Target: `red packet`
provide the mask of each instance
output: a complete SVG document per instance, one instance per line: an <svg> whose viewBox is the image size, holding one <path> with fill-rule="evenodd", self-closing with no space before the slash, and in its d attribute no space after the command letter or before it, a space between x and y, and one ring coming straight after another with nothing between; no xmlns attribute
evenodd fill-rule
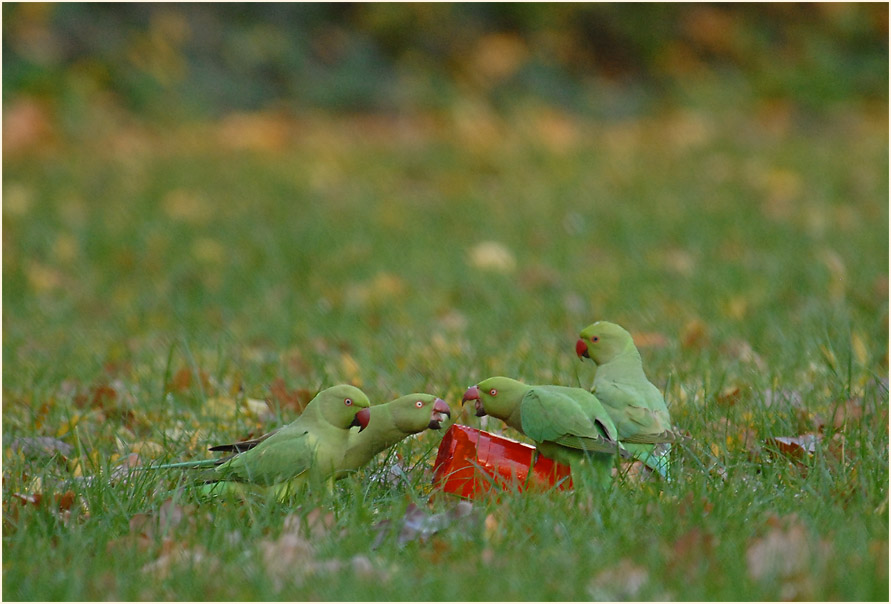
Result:
<svg viewBox="0 0 891 604"><path fill-rule="evenodd" d="M535 447L510 439L455 423L445 434L440 445L434 467L433 484L444 491L469 498L474 498L490 491L535 489L544 490L556 486L561 489L568 489L572 487L569 467L539 455L530 475L529 470L534 457Z"/></svg>

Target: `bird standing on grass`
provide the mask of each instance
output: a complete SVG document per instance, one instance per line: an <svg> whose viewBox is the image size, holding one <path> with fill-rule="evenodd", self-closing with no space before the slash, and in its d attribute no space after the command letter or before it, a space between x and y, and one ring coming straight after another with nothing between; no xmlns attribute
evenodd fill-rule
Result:
<svg viewBox="0 0 891 604"><path fill-rule="evenodd" d="M656 442L674 440L669 413L662 394L647 378L642 367L642 360L629 332L617 324L600 320L583 329L576 344L576 353L580 358L593 360L597 367L591 392L597 397L611 417L618 431L618 439L626 444L629 452L648 467L667 478L669 473L670 442L658 444L632 444L629 439L651 439Z"/></svg>
<svg viewBox="0 0 891 604"><path fill-rule="evenodd" d="M618 432L614 423L595 396L583 389L549 385L527 385L507 377L496 376L486 379L467 389L461 402L474 401L477 416L492 415L536 442L537 449L542 455L570 466L574 482L583 483L589 476L596 485L605 486L609 484L616 454L624 454L623 446L617 442Z"/></svg>
<svg viewBox="0 0 891 604"><path fill-rule="evenodd" d="M445 401L433 395L422 393L406 394L386 403L373 405L368 408L369 418L367 429L357 431L350 430L344 455L333 476L338 479L356 471L368 463L379 453L389 448L409 436L422 432L427 429L439 429L446 418L451 416L450 408ZM254 439L212 447L210 451L225 451L242 452L252 449L275 433L274 431Z"/></svg>
<svg viewBox="0 0 891 604"><path fill-rule="evenodd" d="M198 478L203 483L198 488L198 494L206 496L240 494L251 491L271 492L281 501L308 487L317 489L326 483L330 490L336 472L341 468L349 446L350 428L356 426L362 431L370 425L369 399L360 389L349 385L338 385L321 391L309 402L296 420L254 441L211 448L218 450L235 450L233 454L226 458L175 463L149 467L148 469L206 469Z"/></svg>

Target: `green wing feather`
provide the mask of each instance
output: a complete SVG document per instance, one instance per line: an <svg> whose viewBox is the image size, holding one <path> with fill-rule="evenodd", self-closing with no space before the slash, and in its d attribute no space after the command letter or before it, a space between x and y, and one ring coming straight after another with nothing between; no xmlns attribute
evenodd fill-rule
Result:
<svg viewBox="0 0 891 604"><path fill-rule="evenodd" d="M564 393L557 390L533 387L526 393L521 402L521 417L523 432L537 442L552 442L575 449L592 452L615 453L617 449L617 443L610 439L606 429L590 418L576 400Z"/></svg>
<svg viewBox="0 0 891 604"><path fill-rule="evenodd" d="M219 466L216 471L225 479L264 485L269 485L293 479L310 469L314 464L320 439L312 434L307 428L293 425L282 429L249 450L235 456Z"/></svg>
<svg viewBox="0 0 891 604"><path fill-rule="evenodd" d="M282 429L280 427L265 434L253 439L235 442L236 443L225 444L212 446L207 450L216 452L225 451L229 451L238 453L250 450Z"/></svg>

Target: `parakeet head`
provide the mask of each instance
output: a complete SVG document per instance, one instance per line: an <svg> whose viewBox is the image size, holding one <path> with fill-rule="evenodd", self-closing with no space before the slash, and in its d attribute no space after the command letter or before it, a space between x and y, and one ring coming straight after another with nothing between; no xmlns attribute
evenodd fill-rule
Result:
<svg viewBox="0 0 891 604"><path fill-rule="evenodd" d="M391 411L395 425L402 431L409 434L421 432L426 429L440 429L442 423L446 417L450 417L450 408L445 401L433 395L421 393L415 393L402 396L386 404Z"/></svg>
<svg viewBox="0 0 891 604"><path fill-rule="evenodd" d="M486 379L467 389L462 399L462 403L473 399L476 409L476 415L480 417L488 415L504 420L510 416L515 410L525 394L529 390L529 386L511 378L498 376Z"/></svg>
<svg viewBox="0 0 891 604"><path fill-rule="evenodd" d="M600 321L592 324L582 330L579 335L579 339L576 344L576 352L579 357L589 358L599 365L610 361L627 350L634 347L632 338L629 332L617 324L605 321Z"/></svg>
<svg viewBox="0 0 891 604"><path fill-rule="evenodd" d="M347 429L353 426L359 426L361 431L367 427L370 419L370 413L368 409L370 402L366 395L359 389L350 385L339 385L321 391L308 405L316 404L320 405L321 414L327 422L339 428Z"/></svg>

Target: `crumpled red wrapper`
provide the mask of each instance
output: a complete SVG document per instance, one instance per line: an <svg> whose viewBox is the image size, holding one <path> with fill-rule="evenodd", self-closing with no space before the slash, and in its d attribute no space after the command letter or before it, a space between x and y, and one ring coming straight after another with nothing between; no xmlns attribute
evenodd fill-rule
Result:
<svg viewBox="0 0 891 604"><path fill-rule="evenodd" d="M434 467L433 484L444 491L472 499L495 492L507 490L522 491L531 489L544 490L551 488L572 489L570 467L539 455L533 467L535 447L507 438L459 424L453 424L448 430L441 441Z"/></svg>

